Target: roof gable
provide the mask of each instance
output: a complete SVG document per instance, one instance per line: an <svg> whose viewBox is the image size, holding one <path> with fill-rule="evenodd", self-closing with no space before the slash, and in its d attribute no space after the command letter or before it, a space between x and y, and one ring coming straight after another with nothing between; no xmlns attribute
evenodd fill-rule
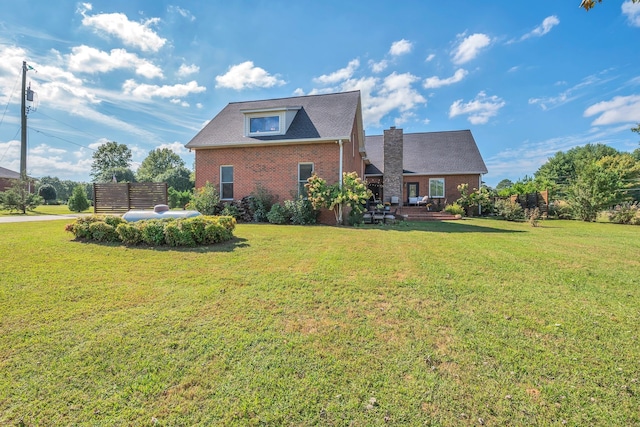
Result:
<svg viewBox="0 0 640 427"><path fill-rule="evenodd" d="M1 167L0 168L0 178L16 179L20 179L20 173Z"/></svg>
<svg viewBox="0 0 640 427"><path fill-rule="evenodd" d="M404 174L429 175L486 174L487 169L472 134L470 130L459 130L459 131L408 133L403 135L403 164ZM370 162L366 169L365 174L384 174L383 135L366 136L365 145L368 158Z"/></svg>
<svg viewBox="0 0 640 427"><path fill-rule="evenodd" d="M265 100L230 103L203 128L185 147L192 149L207 148L222 146L251 145L272 142L291 143L322 140L350 139L356 117L360 112L360 91ZM297 112L283 135L255 135L245 136L245 118L247 113L259 111L279 111L296 108Z"/></svg>

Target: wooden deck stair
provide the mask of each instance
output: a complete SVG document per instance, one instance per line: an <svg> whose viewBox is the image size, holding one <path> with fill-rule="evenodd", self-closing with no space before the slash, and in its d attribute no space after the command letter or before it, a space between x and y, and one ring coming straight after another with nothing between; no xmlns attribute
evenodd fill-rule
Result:
<svg viewBox="0 0 640 427"><path fill-rule="evenodd" d="M454 220L458 219L455 216L443 211L439 212L427 211L426 207L422 206L404 206L398 208L398 214L403 215L407 215L407 221L431 221ZM391 208L394 210L394 207Z"/></svg>

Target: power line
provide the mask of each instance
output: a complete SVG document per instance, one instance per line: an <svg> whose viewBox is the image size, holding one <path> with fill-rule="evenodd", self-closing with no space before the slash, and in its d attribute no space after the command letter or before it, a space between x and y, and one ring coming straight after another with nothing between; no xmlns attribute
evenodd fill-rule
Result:
<svg viewBox="0 0 640 427"><path fill-rule="evenodd" d="M9 150L10 147L8 143L7 146L7 148L4 153L0 159L0 162L2 162L2 161L6 155ZM19 133L21 129L19 126L18 129L14 135L15 136L11 139L15 139L18 133Z"/></svg>
<svg viewBox="0 0 640 427"><path fill-rule="evenodd" d="M72 141L61 137L59 137L37 129L32 127L30 127L30 129L43 135L52 138L58 139L69 143L74 145L94 151L98 151L97 150L92 148Z"/></svg>
<svg viewBox="0 0 640 427"><path fill-rule="evenodd" d="M0 120L0 125L2 125L3 121L7 111L9 105L12 99L15 89L20 78L20 74L18 74L16 81L12 90L10 94L10 97L8 101L4 111L1 119Z"/></svg>
<svg viewBox="0 0 640 427"><path fill-rule="evenodd" d="M75 130L77 130L89 136L93 137L97 139L101 138L86 131L84 130L76 127L67 123L61 121L45 114L42 112L38 110L37 113L42 115L52 120L69 127Z"/></svg>

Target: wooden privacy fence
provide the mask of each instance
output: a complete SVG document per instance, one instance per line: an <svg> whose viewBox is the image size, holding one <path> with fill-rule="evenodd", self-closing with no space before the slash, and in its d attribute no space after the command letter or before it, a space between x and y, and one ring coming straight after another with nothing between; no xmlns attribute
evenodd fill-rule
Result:
<svg viewBox="0 0 640 427"><path fill-rule="evenodd" d="M549 198L549 194L548 189L540 192L518 195L513 195L510 197L511 201L519 203L523 209L533 209L537 207L539 208L541 213L545 213L548 212Z"/></svg>
<svg viewBox="0 0 640 427"><path fill-rule="evenodd" d="M167 204L168 198L167 183L93 183L94 197L94 213L99 214L121 214L133 209L153 209L154 206L160 204Z"/></svg>

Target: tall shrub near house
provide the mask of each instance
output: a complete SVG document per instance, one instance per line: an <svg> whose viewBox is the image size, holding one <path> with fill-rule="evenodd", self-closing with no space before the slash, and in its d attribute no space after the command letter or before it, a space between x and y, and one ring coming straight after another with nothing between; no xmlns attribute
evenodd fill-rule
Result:
<svg viewBox="0 0 640 427"><path fill-rule="evenodd" d="M194 209L204 215L215 215L219 213L218 207L220 200L219 195L213 184L207 181L203 187L194 190L194 195L188 205L190 209Z"/></svg>
<svg viewBox="0 0 640 427"><path fill-rule="evenodd" d="M330 185L323 179L314 174L305 186L308 194L308 198L314 209L327 208L333 211L336 219L336 224L342 224L343 220L342 215L343 209L347 207L358 213L364 211L367 200L371 197L371 193L368 189L365 182L359 178L356 172L344 172L342 179L342 186L338 183Z"/></svg>
<svg viewBox="0 0 640 427"><path fill-rule="evenodd" d="M491 205L491 200L489 192L487 188L483 187L478 190L474 188L473 191L469 191L469 187L467 183L459 184L457 188L461 195L461 197L455 202L466 210L467 215L471 216L474 212L478 212L478 207L484 211L488 211Z"/></svg>

